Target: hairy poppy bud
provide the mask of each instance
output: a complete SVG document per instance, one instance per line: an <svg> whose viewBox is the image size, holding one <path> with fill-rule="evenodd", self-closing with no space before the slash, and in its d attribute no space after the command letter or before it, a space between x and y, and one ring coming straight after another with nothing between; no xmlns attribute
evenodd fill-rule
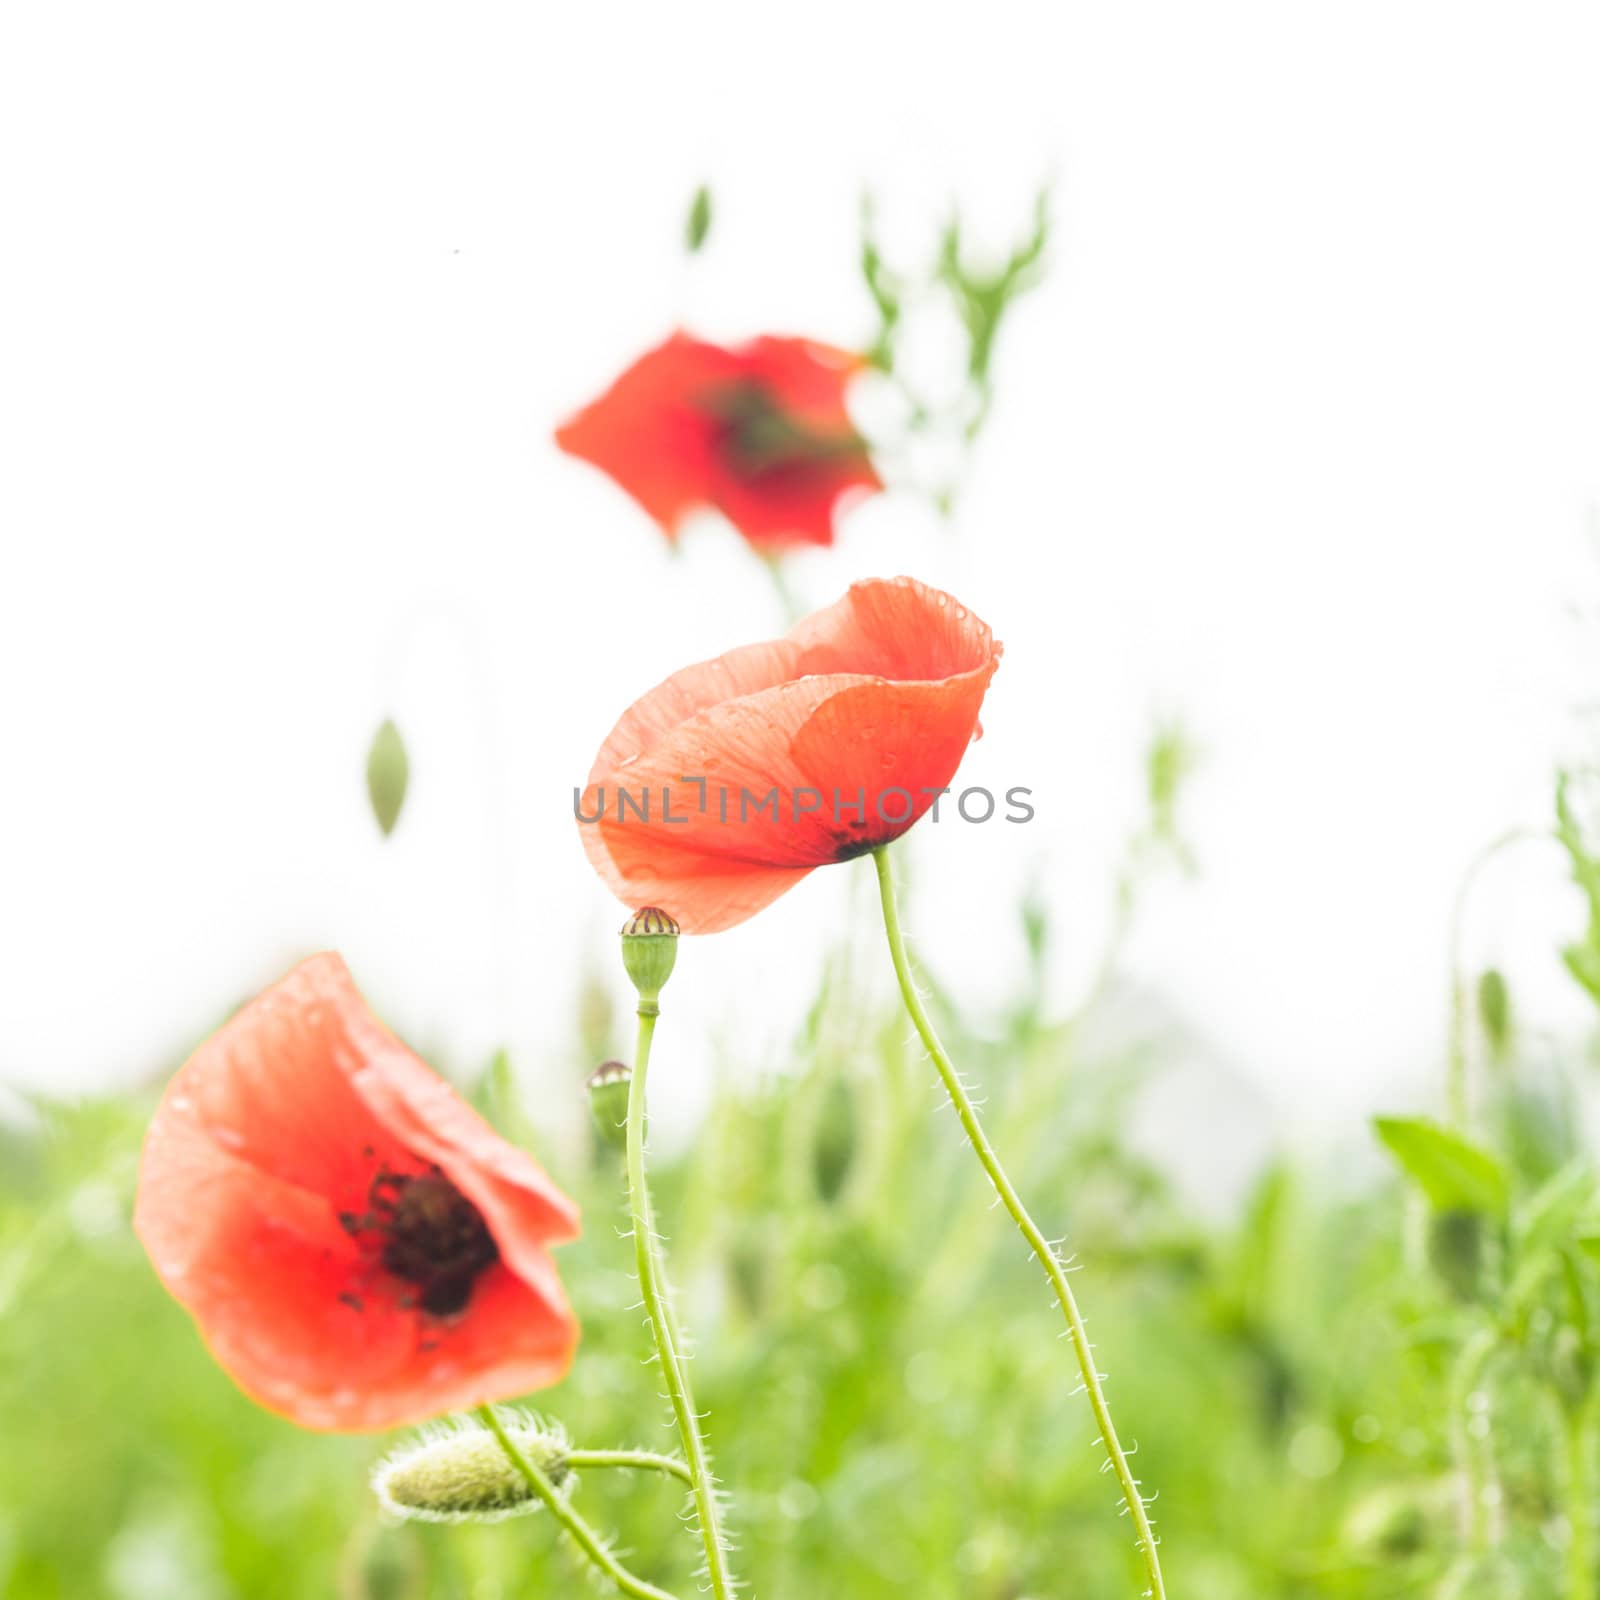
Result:
<svg viewBox="0 0 1600 1600"><path fill-rule="evenodd" d="M646 907L635 913L621 929L623 961L629 977L643 1000L654 1001L672 973L675 963L680 929L676 921L666 913L655 907Z"/></svg>
<svg viewBox="0 0 1600 1600"><path fill-rule="evenodd" d="M626 1120L632 1069L621 1061L607 1060L588 1077L590 1106L595 1126L603 1142L619 1150L626 1145Z"/></svg>
<svg viewBox="0 0 1600 1600"><path fill-rule="evenodd" d="M543 1504L507 1456L494 1435L474 1422L428 1430L381 1461L373 1473L372 1486L383 1508L394 1517L435 1522L494 1521L536 1510ZM560 1428L523 1414L507 1414L505 1432L525 1457L558 1486L570 1477L568 1438Z"/></svg>

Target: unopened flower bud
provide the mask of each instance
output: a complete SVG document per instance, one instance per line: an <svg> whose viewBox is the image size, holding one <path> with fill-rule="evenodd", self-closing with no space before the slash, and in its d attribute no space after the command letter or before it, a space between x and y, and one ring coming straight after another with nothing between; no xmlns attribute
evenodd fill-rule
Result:
<svg viewBox="0 0 1600 1600"><path fill-rule="evenodd" d="M654 907L646 907L635 913L621 929L624 967L643 1001L654 1001L672 973L676 960L679 926L666 912Z"/></svg>
<svg viewBox="0 0 1600 1600"><path fill-rule="evenodd" d="M491 1432L474 1422L428 1430L388 1455L374 1470L371 1485L385 1511L398 1518L434 1522L495 1521L537 1510L543 1505ZM528 1460L558 1486L570 1477L569 1442L561 1429L526 1416L507 1414L504 1426L508 1437Z"/></svg>
<svg viewBox="0 0 1600 1600"><path fill-rule="evenodd" d="M1505 978L1497 969L1490 968L1480 976L1477 995L1479 1015L1492 1053L1496 1058L1505 1057L1511 1040L1511 1011L1509 993Z"/></svg>
<svg viewBox="0 0 1600 1600"><path fill-rule="evenodd" d="M605 1143L619 1150L626 1146L626 1121L632 1070L626 1063L609 1059L593 1071L587 1080L591 1111L597 1131Z"/></svg>
<svg viewBox="0 0 1600 1600"><path fill-rule="evenodd" d="M366 773L369 798L374 816L385 838L393 832L405 800L409 778L409 763L404 741L395 722L388 718L378 728L369 748Z"/></svg>
<svg viewBox="0 0 1600 1600"><path fill-rule="evenodd" d="M1483 1218L1479 1213L1458 1207L1433 1212L1429 1217L1426 1238L1426 1252L1429 1263L1456 1297L1465 1303L1484 1296L1489 1244Z"/></svg>

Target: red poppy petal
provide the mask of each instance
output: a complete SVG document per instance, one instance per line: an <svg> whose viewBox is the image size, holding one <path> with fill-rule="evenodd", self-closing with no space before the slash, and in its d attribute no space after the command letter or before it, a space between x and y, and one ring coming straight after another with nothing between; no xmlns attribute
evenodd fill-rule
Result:
<svg viewBox="0 0 1600 1600"><path fill-rule="evenodd" d="M559 1380L570 1364L579 1333L548 1256L493 1268L478 1277L465 1313L453 1319L424 1319L400 1305L395 1288L358 1250L317 1196L263 1176L217 1148L191 1119L168 1119L148 1147L134 1224L168 1290L191 1312L215 1358L243 1390L262 1405L310 1429L364 1430L394 1427L492 1399L505 1398Z"/></svg>
<svg viewBox="0 0 1600 1600"><path fill-rule="evenodd" d="M205 1278L192 1281L187 1303L216 1359L243 1390L259 1403L306 1428L368 1431L418 1422L486 1401L507 1398L558 1381L570 1366L578 1338L577 1322L558 1290L528 1284L507 1266L495 1266L478 1277L466 1310L453 1319L425 1319L399 1305L374 1278L373 1266L338 1251L278 1228L266 1194L238 1184L229 1187L232 1210L218 1219L205 1260ZM272 1294L261 1294L261 1280L271 1281Z"/></svg>
<svg viewBox="0 0 1600 1600"><path fill-rule="evenodd" d="M140 1176L134 1224L167 1288L189 1309L219 1361L250 1395L308 1427L381 1428L554 1381L569 1363L578 1330L544 1243L573 1233L577 1213L528 1156L508 1144L371 1016L338 956L314 956L238 1014L176 1073L150 1126ZM418 1309L416 1287L387 1272L373 1249L350 1235L348 1218L370 1210L375 1176L414 1173L435 1164L483 1215L499 1258L474 1278L461 1312L441 1318Z"/></svg>
<svg viewBox="0 0 1600 1600"><path fill-rule="evenodd" d="M975 671L932 684L871 682L841 690L823 703L794 739L790 755L812 785L867 797L866 813L845 832L835 829L835 845L851 844L856 852L896 838L924 815L950 783L977 732L978 718L992 669Z"/></svg>
<svg viewBox="0 0 1600 1600"><path fill-rule="evenodd" d="M834 518L843 497L883 487L845 405L846 386L864 364L862 356L808 340L767 336L731 351L678 332L630 366L601 397L563 424L555 435L560 447L604 470L673 537L685 515L699 506L715 507L757 546L774 547L797 543L832 544ZM813 436L818 445L764 464L743 463L728 454L729 399L748 390L794 422L801 436Z"/></svg>
<svg viewBox="0 0 1600 1600"><path fill-rule="evenodd" d="M582 830L591 863L617 898L634 909L650 904L668 912L687 933L714 933L736 926L774 901L812 871L812 867L772 868L692 850L681 850L655 833L627 828L606 833L597 825Z"/></svg>
<svg viewBox="0 0 1600 1600"><path fill-rule="evenodd" d="M676 728L700 712L732 700L780 684L798 675L801 651L797 644L783 639L735 648L720 656L679 670L647 693L625 711L601 747L589 780L599 782L599 775L648 753Z"/></svg>
<svg viewBox="0 0 1600 1600"><path fill-rule="evenodd" d="M748 695L698 713L623 767L600 773L584 798L584 816L605 815L582 830L591 858L626 901L661 905L690 932L707 932L698 893L693 908L684 905L684 878L716 869L723 878L743 867L802 874L896 837L924 814L953 776L971 739L992 667L938 682L896 683L853 675L814 676ZM793 881L765 882L753 902L758 909ZM739 902L720 881L714 894L720 917Z"/></svg>
<svg viewBox="0 0 1600 1600"><path fill-rule="evenodd" d="M897 680L932 681L987 667L991 675L1003 650L987 625L951 596L910 577L857 581L840 601L805 618L790 631L789 639L800 647L802 672L860 673Z"/></svg>
<svg viewBox="0 0 1600 1600"><path fill-rule="evenodd" d="M550 1268L545 1245L572 1241L579 1236L579 1208L563 1195L527 1155L499 1137L469 1104L401 1047L385 1054L373 1053L357 1080L360 1088L416 1156L436 1165L481 1212L503 1257L538 1290L548 1280L558 1304L565 1304Z"/></svg>
<svg viewBox="0 0 1600 1600"><path fill-rule="evenodd" d="M334 954L312 957L243 1008L198 1049L173 1080L152 1125L153 1136L168 1117L190 1115L214 1143L257 1171L328 1198L336 1208L360 1206L376 1165L408 1166L402 1144L352 1085L349 1074L360 1061L366 1011L342 961Z"/></svg>
<svg viewBox="0 0 1600 1600"><path fill-rule="evenodd" d="M824 430L851 425L845 399L850 382L867 366L866 359L862 354L804 338L767 335L752 340L736 351L747 372L756 377L792 414Z"/></svg>
<svg viewBox="0 0 1600 1600"><path fill-rule="evenodd" d="M830 546L835 538L834 522L844 499L882 488L881 481L864 451L822 461L803 460L777 466L753 476L740 476L723 469L716 470L710 497L715 505L753 544L777 547L800 543Z"/></svg>
<svg viewBox="0 0 1600 1600"><path fill-rule="evenodd" d="M630 708L603 747L582 802L584 846L601 875L625 903L661 905L689 932L719 931L754 913L818 865L840 860L898 836L925 814L953 777L970 740L1000 653L987 627L947 596L907 580L858 584L839 604L805 621L776 646L753 646L681 672Z"/></svg>
<svg viewBox="0 0 1600 1600"><path fill-rule="evenodd" d="M600 468L628 493L672 536L685 515L707 501L706 485L714 465L715 426L693 398L708 386L738 377L738 362L729 352L677 332L663 344L640 358L599 398L556 429L556 441L563 450Z"/></svg>

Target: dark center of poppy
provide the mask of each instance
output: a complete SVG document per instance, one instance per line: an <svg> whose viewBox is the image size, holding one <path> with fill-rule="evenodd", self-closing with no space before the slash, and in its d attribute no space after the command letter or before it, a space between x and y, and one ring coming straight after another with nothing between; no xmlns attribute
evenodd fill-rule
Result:
<svg viewBox="0 0 1600 1600"><path fill-rule="evenodd" d="M748 379L716 388L702 399L703 408L718 424L716 440L719 453L729 470L749 480L768 474L791 472L824 464L832 457L853 457L861 452L861 440L849 429L822 432L785 409L765 386Z"/></svg>
<svg viewBox="0 0 1600 1600"><path fill-rule="evenodd" d="M499 1250L480 1211L436 1166L421 1174L402 1174L383 1169L371 1181L365 1214L342 1213L340 1223L353 1237L374 1239L381 1267L418 1289L417 1304L428 1314L443 1317L462 1311L469 1301L476 1278L499 1259Z"/></svg>

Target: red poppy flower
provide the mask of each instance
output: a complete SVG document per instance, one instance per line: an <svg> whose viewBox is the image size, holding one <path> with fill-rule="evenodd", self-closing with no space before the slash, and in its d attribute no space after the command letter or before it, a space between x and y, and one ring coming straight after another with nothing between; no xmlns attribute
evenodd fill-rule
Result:
<svg viewBox="0 0 1600 1600"><path fill-rule="evenodd" d="M721 511L752 544L767 552L802 543L831 545L836 506L849 491L874 492L883 486L845 407L845 388L865 364L862 356L808 340L766 336L731 350L679 332L635 362L607 392L556 431L561 448L599 467L639 502L673 540L685 515L706 505Z"/></svg>
<svg viewBox="0 0 1600 1600"><path fill-rule="evenodd" d="M370 1013L337 954L312 956L243 1009L197 1051L172 1080L150 1126L138 1186L134 1225L167 1289L192 1313L217 1360L254 1400L306 1427L355 1431L390 1427L551 1384L569 1367L578 1331L547 1247L576 1237L577 1211L527 1155L506 1142Z"/></svg>
<svg viewBox="0 0 1600 1600"><path fill-rule="evenodd" d="M632 706L606 738L577 806L590 862L627 904L660 906L688 932L718 932L750 917L818 866L855 857L902 834L938 801L979 729L979 709L1002 652L987 626L949 596L909 578L858 583L838 603L805 619L781 640L747 646L676 673Z"/></svg>

